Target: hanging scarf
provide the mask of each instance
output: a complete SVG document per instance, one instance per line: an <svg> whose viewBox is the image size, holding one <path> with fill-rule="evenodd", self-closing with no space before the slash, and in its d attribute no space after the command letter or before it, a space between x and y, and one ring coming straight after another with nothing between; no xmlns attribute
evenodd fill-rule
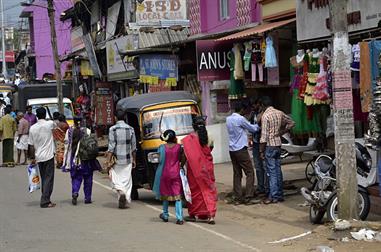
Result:
<svg viewBox="0 0 381 252"><path fill-rule="evenodd" d="M159 158L159 164L156 170L154 183L153 187L153 191L155 194L155 198L159 200L160 200L161 196L160 191L160 183L163 170L165 163L165 145L163 144L158 148Z"/></svg>

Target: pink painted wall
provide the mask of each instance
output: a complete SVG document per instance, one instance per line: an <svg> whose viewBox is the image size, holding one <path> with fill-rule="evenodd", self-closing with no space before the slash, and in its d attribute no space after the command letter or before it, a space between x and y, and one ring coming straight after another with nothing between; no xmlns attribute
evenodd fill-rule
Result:
<svg viewBox="0 0 381 252"><path fill-rule="evenodd" d="M223 31L235 28L239 25L239 11L237 8L239 0L229 0L229 19L225 20L220 20L220 5L219 7L220 0L200 0L201 24L201 33L210 33L223 32ZM248 0L250 7L247 7L247 10L240 10L247 15L248 15L251 23L258 22L261 20L260 5L254 0Z"/></svg>

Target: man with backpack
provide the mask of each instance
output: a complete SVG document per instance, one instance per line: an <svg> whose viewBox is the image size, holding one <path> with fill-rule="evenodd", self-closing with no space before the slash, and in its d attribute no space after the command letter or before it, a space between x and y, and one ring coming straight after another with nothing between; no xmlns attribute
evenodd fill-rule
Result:
<svg viewBox="0 0 381 252"><path fill-rule="evenodd" d="M96 138L91 133L90 129L85 127L81 129L80 124L82 118L76 117L74 120L74 126L70 128L66 133L65 140L65 149L63 171L70 171L72 182L72 204L77 206L77 199L79 195L80 186L83 180L84 186L85 204L92 204L92 198L93 170L101 170L101 167L97 159L98 151L98 146Z"/></svg>
<svg viewBox="0 0 381 252"><path fill-rule="evenodd" d="M108 147L108 151L106 164L112 183L113 189L117 191L118 195L119 208L123 209L127 207L126 204L131 202L132 180L132 171L136 166L136 139L134 129L125 122L125 113L121 110L116 110L117 123L109 129Z"/></svg>

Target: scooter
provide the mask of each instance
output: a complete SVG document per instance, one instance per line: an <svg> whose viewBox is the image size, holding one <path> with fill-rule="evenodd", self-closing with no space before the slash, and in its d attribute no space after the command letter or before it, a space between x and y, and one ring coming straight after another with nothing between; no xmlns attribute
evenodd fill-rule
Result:
<svg viewBox="0 0 381 252"><path fill-rule="evenodd" d="M336 170L335 159L326 155L320 155L315 161L313 166L316 177L312 190L305 187L301 188L301 192L303 196L310 204L310 210L309 214L311 223L317 224L321 222L326 212L327 212L327 216L330 221L334 221L338 219L338 215L337 211L338 205L337 189L336 184ZM357 173L358 175L366 180L372 168L372 159L367 149L356 141L356 151ZM358 187L359 213L360 220L365 220L369 214L370 208L370 200L367 188L359 184Z"/></svg>
<svg viewBox="0 0 381 252"><path fill-rule="evenodd" d="M317 143L315 138L309 138L307 145L298 145L294 144L289 134L287 133L281 137L282 142L281 149L281 158L283 159L291 155L295 156L299 156L300 160L303 161L302 156L304 152L316 150Z"/></svg>

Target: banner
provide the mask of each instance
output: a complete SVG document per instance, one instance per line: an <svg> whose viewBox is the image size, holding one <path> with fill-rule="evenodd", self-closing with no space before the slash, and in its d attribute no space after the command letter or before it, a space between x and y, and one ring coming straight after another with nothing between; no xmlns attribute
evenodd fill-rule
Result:
<svg viewBox="0 0 381 252"><path fill-rule="evenodd" d="M136 11L136 21L138 25L160 25L161 21L165 20L169 20L174 21L187 20L187 11L186 0L150 0L152 1L146 0L138 1Z"/></svg>

